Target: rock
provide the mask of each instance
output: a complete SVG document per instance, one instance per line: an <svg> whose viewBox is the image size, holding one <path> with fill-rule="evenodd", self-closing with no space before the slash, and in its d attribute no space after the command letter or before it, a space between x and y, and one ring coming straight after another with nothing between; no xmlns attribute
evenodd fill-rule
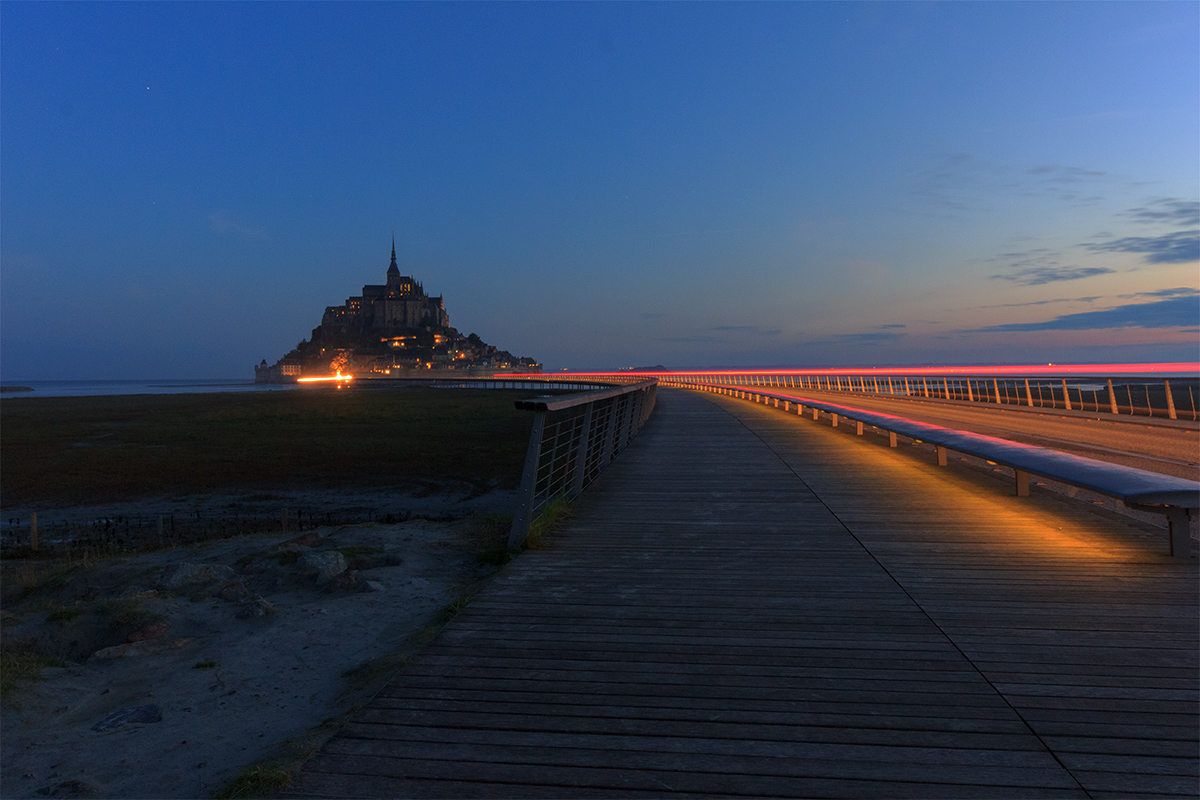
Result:
<svg viewBox="0 0 1200 800"><path fill-rule="evenodd" d="M367 580L360 583L359 588L359 592L380 592L385 590L383 584L378 581L372 580Z"/></svg>
<svg viewBox="0 0 1200 800"><path fill-rule="evenodd" d="M258 597L254 602L248 604L239 611L235 616L239 619L247 619L279 614L277 607L262 597Z"/></svg>
<svg viewBox="0 0 1200 800"><path fill-rule="evenodd" d="M203 587L218 582L227 582L236 579L236 574L231 567L217 564L183 563L169 567L164 573L161 583L164 588L175 590Z"/></svg>
<svg viewBox="0 0 1200 800"><path fill-rule="evenodd" d="M115 729L129 723L156 723L162 721L162 714L159 706L152 704L121 709L110 714L91 728L95 731L102 732Z"/></svg>
<svg viewBox="0 0 1200 800"><path fill-rule="evenodd" d="M399 550L389 550L384 552L385 562L384 566L398 566L403 564L403 559Z"/></svg>
<svg viewBox="0 0 1200 800"><path fill-rule="evenodd" d="M315 576L317 585L323 586L337 576L346 571L347 564L344 557L339 551L331 550L329 551L312 551L306 552L298 559L297 566L300 575L306 577Z"/></svg>
<svg viewBox="0 0 1200 800"><path fill-rule="evenodd" d="M244 581L236 581L234 582L225 584L216 594L217 597L228 602L239 602L249 597L250 592Z"/></svg>
<svg viewBox="0 0 1200 800"><path fill-rule="evenodd" d="M52 787L44 787L37 790L39 795L58 798L74 798L78 799L91 798L96 798L100 796L100 791L97 787L80 780L71 780L61 782Z"/></svg>
<svg viewBox="0 0 1200 800"><path fill-rule="evenodd" d="M156 640L164 638L169 628L168 624L164 622L159 622L147 626L129 635L126 641L131 643L148 640Z"/></svg>
<svg viewBox="0 0 1200 800"><path fill-rule="evenodd" d="M261 552L258 556L266 558L283 553L304 548L310 548L319 543L322 538L320 533L314 531L297 536L275 545Z"/></svg>
<svg viewBox="0 0 1200 800"><path fill-rule="evenodd" d="M92 654L90 658L97 660L113 660L128 657L147 655L170 649L177 649L191 642L194 638L182 638L170 640L162 639L131 642L101 649Z"/></svg>
<svg viewBox="0 0 1200 800"><path fill-rule="evenodd" d="M351 590L358 584L357 570L347 570L336 575L324 584L325 591L332 593Z"/></svg>
<svg viewBox="0 0 1200 800"><path fill-rule="evenodd" d="M244 575L255 575L268 572L278 565L273 562L260 556L256 556L242 568L241 573Z"/></svg>

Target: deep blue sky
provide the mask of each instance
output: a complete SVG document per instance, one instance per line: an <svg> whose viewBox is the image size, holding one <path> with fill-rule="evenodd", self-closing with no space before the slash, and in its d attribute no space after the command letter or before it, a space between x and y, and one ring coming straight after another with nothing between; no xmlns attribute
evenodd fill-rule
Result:
<svg viewBox="0 0 1200 800"><path fill-rule="evenodd" d="M0 4L0 374L6 379L248 376L259 359L276 360L318 323L323 309L383 279L394 229L401 266L445 299L452 325L550 367L773 365L1195 360L1200 320L1200 3L307 3L26 3Z"/></svg>

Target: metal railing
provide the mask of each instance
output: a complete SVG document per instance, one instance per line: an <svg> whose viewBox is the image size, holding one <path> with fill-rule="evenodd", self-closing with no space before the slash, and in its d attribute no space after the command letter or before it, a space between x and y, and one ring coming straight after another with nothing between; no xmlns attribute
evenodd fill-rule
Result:
<svg viewBox="0 0 1200 800"><path fill-rule="evenodd" d="M527 537L533 519L556 497L575 498L599 475L643 427L654 407L658 380L650 379L597 391L554 397L540 397L515 402L517 408L535 413L518 499L509 538L509 547L516 547Z"/></svg>
<svg viewBox="0 0 1200 800"><path fill-rule="evenodd" d="M933 399L970 403L993 404L1187 420L1200 420L1200 378L1186 375L1174 377L1058 375L1016 376L1011 375L973 376L895 372L859 373L855 372L748 371L744 372L683 372L659 376L664 385L691 385L713 383L735 386L796 389L886 397Z"/></svg>

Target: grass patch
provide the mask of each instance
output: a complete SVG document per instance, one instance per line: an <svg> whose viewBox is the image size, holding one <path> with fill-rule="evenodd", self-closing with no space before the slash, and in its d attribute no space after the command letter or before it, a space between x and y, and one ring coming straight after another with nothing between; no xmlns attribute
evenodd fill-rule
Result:
<svg viewBox="0 0 1200 800"><path fill-rule="evenodd" d="M369 690L379 686L388 679L401 667L409 662L409 657L400 655L387 655L366 661L359 665L343 672L342 676L346 683L340 695L350 695Z"/></svg>
<svg viewBox="0 0 1200 800"><path fill-rule="evenodd" d="M574 510L570 500L564 496L553 498L542 511L531 523L529 532L522 545L522 549L539 549L543 544L544 537L560 524L574 514Z"/></svg>
<svg viewBox="0 0 1200 800"><path fill-rule="evenodd" d="M64 607L53 611L48 614L46 620L49 623L63 623L68 622L86 613L84 608L76 606Z"/></svg>
<svg viewBox="0 0 1200 800"><path fill-rule="evenodd" d="M0 697L7 697L19 684L32 680L40 680L42 669L49 667L65 667L65 661L58 657L46 655L38 652L30 645L23 643L7 643L0 647Z"/></svg>
<svg viewBox="0 0 1200 800"><path fill-rule="evenodd" d="M4 446L0 452L0 473L6 506L53 505L125 501L147 496L197 494L231 490L265 491L282 485L335 487L394 486L398 483L436 487L452 480L479 487L516 488L530 431L530 416L513 408L513 399L529 396L531 390L411 389L388 391L365 389L200 394L25 398L0 402L0 422L4 430Z"/></svg>
<svg viewBox="0 0 1200 800"><path fill-rule="evenodd" d="M260 798L274 794L290 786L299 765L290 769L284 766L275 764L258 764L245 769L219 792L213 795L214 798L231 800L243 798Z"/></svg>

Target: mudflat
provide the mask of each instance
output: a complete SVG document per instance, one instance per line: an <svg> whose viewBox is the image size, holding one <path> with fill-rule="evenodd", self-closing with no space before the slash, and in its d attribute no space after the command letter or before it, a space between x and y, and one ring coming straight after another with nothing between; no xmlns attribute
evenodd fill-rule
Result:
<svg viewBox="0 0 1200 800"><path fill-rule="evenodd" d="M0 795L7 797L187 797L263 795L285 784L291 769L361 703L506 561L506 536L531 420L512 403L531 392L455 390L329 391L6 399L0 403L0 473L6 549L0 565L3 683ZM75 523L95 531L96 522L146 518L177 518L179 535L112 536L85 547L55 537ZM33 509L46 527L39 551L29 550L27 519ZM198 539L185 523L219 516L240 525L209 526ZM285 526L278 509L311 509Z"/></svg>

